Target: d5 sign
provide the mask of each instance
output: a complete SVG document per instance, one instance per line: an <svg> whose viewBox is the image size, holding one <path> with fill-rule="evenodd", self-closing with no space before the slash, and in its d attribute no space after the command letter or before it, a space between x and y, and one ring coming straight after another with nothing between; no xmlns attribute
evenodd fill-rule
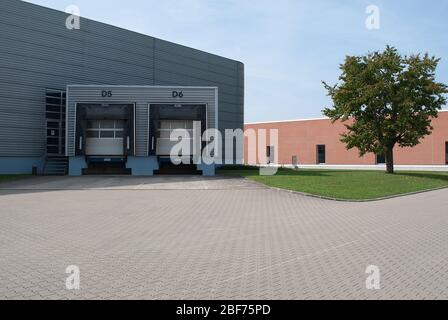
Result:
<svg viewBox="0 0 448 320"><path fill-rule="evenodd" d="M112 95L112 91L103 90L101 93L102 97L112 97L113 93Z"/></svg>

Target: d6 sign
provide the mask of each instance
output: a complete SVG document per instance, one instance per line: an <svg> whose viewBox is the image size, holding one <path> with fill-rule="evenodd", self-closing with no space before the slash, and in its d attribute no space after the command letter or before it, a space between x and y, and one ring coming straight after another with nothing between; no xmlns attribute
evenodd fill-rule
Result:
<svg viewBox="0 0 448 320"><path fill-rule="evenodd" d="M172 93L172 97L175 98L183 98L184 96L183 92L181 91L173 91Z"/></svg>

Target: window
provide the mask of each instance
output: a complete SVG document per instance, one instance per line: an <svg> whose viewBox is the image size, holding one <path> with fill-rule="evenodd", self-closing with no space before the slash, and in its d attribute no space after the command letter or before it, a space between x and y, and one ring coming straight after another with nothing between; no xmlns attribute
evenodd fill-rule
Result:
<svg viewBox="0 0 448 320"><path fill-rule="evenodd" d="M325 164L326 162L326 146L324 145L317 145L316 150L317 148L317 164Z"/></svg>
<svg viewBox="0 0 448 320"><path fill-rule="evenodd" d="M88 121L87 125L88 129L99 129L100 127L100 121Z"/></svg>
<svg viewBox="0 0 448 320"><path fill-rule="evenodd" d="M124 121L115 121L115 129L124 129Z"/></svg>
<svg viewBox="0 0 448 320"><path fill-rule="evenodd" d="M161 139L170 139L171 133L175 130L185 130L184 135L183 133L183 138L188 139L193 139L193 121L187 120L162 120L164 121L160 121L159 126L160 129L158 131L159 135L157 136Z"/></svg>
<svg viewBox="0 0 448 320"><path fill-rule="evenodd" d="M100 138L114 138L114 131L112 130L104 130L100 131Z"/></svg>
<svg viewBox="0 0 448 320"><path fill-rule="evenodd" d="M176 129L186 129L186 121L171 121L171 129L175 130Z"/></svg>
<svg viewBox="0 0 448 320"><path fill-rule="evenodd" d="M108 139L122 139L124 135L124 120L92 120L87 122L87 138Z"/></svg>
<svg viewBox="0 0 448 320"><path fill-rule="evenodd" d="M386 158L384 154L377 154L376 157L376 163L379 164L385 164L386 162Z"/></svg>
<svg viewBox="0 0 448 320"><path fill-rule="evenodd" d="M88 130L87 133L87 138L99 138L99 130Z"/></svg>
<svg viewBox="0 0 448 320"><path fill-rule="evenodd" d="M298 164L298 159L297 155L293 155L292 158L292 162L291 162L293 166L297 166Z"/></svg>
<svg viewBox="0 0 448 320"><path fill-rule="evenodd" d="M100 121L100 128L103 129L114 129L115 127L115 121L113 120L104 120Z"/></svg>

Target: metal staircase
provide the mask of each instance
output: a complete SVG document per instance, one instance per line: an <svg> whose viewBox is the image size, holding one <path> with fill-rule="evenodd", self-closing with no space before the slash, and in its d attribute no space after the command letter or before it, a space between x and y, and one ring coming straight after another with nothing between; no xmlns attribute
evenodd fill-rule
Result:
<svg viewBox="0 0 448 320"><path fill-rule="evenodd" d="M53 89L46 89L46 96L46 155L47 155L43 170L43 175L68 175L68 159L65 155L66 106L66 94L65 90Z"/></svg>
<svg viewBox="0 0 448 320"><path fill-rule="evenodd" d="M44 168L43 173L45 175L51 175L55 176L60 175L67 175L68 173L68 158L63 156L56 156L52 157L47 157Z"/></svg>

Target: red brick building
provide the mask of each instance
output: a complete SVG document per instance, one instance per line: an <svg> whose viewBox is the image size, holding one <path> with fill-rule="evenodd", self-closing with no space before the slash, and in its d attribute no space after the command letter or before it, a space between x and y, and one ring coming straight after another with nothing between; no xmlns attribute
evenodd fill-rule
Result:
<svg viewBox="0 0 448 320"><path fill-rule="evenodd" d="M341 122L332 123L330 119L311 119L309 120L296 120L246 124L245 129L254 129L257 133L259 129L278 129L279 142L278 149L278 159L277 163L286 165L295 164L296 158L298 164L317 164L338 165L372 165L383 163L384 159L373 154L368 154L360 158L357 149L347 150L344 143L340 142L340 134L347 130ZM448 111L441 111L438 118L433 119L432 125L434 129L432 134L424 138L420 144L413 148L404 148L396 147L394 151L395 164L400 165L448 165ZM268 135L266 146L257 146L264 149L268 157L271 149ZM245 139L245 163L248 163L248 139Z"/></svg>

